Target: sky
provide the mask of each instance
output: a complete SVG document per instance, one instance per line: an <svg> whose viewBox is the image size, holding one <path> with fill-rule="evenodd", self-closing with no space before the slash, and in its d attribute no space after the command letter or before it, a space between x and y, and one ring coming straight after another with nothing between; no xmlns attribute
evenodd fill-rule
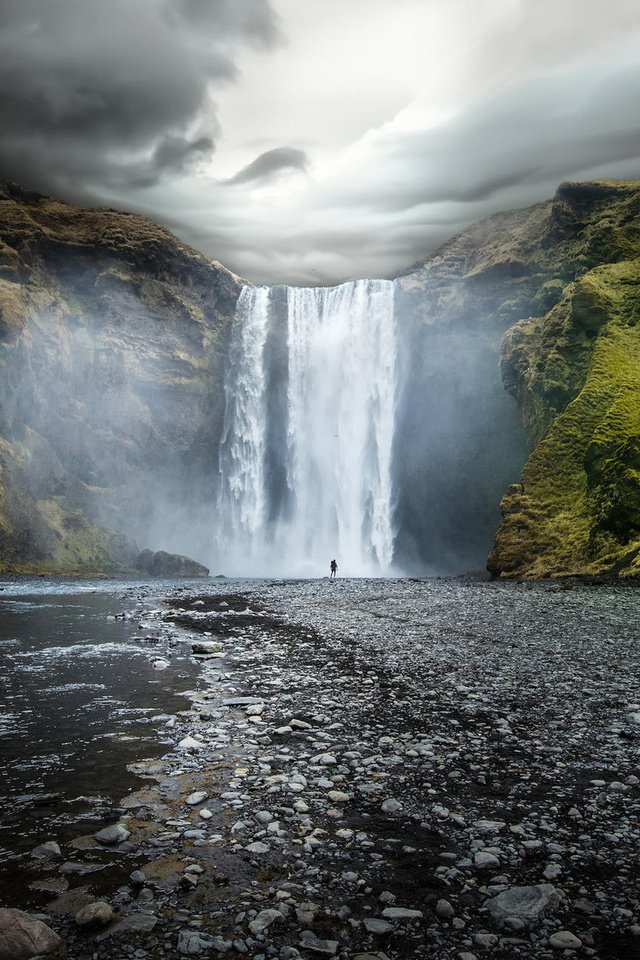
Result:
<svg viewBox="0 0 640 960"><path fill-rule="evenodd" d="M634 0L0 0L0 178L78 203L134 210L165 224L182 239L253 283L327 284L355 277L387 277L424 257L462 227L492 213L551 198L561 180L608 177L640 178L640 9Z"/></svg>

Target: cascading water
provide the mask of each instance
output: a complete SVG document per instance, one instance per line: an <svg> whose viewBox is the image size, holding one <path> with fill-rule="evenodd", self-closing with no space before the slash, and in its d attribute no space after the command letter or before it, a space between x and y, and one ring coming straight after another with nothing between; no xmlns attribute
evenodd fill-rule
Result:
<svg viewBox="0 0 640 960"><path fill-rule="evenodd" d="M393 558L393 496L391 474L397 375L393 282L361 280L330 288L243 288L237 307L235 331L225 385L226 411L220 450L220 488L218 502L217 560L230 574L263 574L310 575L326 572L331 557L335 557L344 575L370 575L388 572ZM270 366L269 336L284 336L277 321L286 309L286 394ZM270 465L280 463L285 491L278 490Z"/></svg>

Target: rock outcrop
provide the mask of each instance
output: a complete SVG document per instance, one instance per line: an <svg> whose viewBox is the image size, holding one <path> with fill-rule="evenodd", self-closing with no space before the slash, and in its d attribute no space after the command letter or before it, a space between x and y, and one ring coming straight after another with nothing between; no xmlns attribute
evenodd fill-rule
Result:
<svg viewBox="0 0 640 960"><path fill-rule="evenodd" d="M136 561L136 568L145 574L155 577L171 578L176 577L195 577L208 576L210 569L183 555L171 554L164 551L153 552L147 549L141 552Z"/></svg>
<svg viewBox="0 0 640 960"><path fill-rule="evenodd" d="M492 572L503 576L530 577L612 574L631 576L640 574L640 183L594 183L562 185L552 208L549 226L551 234L560 227L565 235L565 261L575 269L572 279L560 290L558 302L542 316L530 317L512 326L503 340L503 374L506 387L520 404L532 449L520 483L511 486L502 501L503 520L488 565Z"/></svg>
<svg viewBox="0 0 640 960"><path fill-rule="evenodd" d="M502 334L502 376L505 387L519 404L530 451L520 482L511 485L502 501L503 519L487 565L494 575L514 577L640 573L640 181L604 181L562 184L553 200L525 210L496 215L462 232L423 263L417 264L399 280L417 326L423 326L426 345L468 329L475 339L484 337L489 344ZM489 430L480 429L498 471L501 457L514 445L510 436L507 451L500 449L505 420L496 417ZM482 454L475 436L464 436L456 471L468 483L465 454L475 463ZM472 403L460 408L460 420L469 418L478 432ZM429 362L427 349L411 359L422 366ZM498 409L495 402L483 409L489 420ZM423 428L421 410L413 427L413 436ZM479 504L486 503L481 481L477 489ZM485 467L484 474L490 483L495 474ZM465 363L464 351L451 363ZM454 500L462 498L454 486ZM449 471L455 485L456 470Z"/></svg>
<svg viewBox="0 0 640 960"><path fill-rule="evenodd" d="M216 436L221 429L222 407L221 372L228 330L240 284L230 272L185 246L163 228L135 215L108 210L82 209L11 186L0 187L0 571L73 573L136 571L139 544L202 555L205 547L188 533L204 529L196 514L208 507L205 477L215 469Z"/></svg>

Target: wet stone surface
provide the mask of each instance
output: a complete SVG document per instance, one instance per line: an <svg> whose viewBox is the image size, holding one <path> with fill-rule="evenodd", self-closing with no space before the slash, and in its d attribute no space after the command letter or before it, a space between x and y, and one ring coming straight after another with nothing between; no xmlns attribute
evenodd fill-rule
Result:
<svg viewBox="0 0 640 960"><path fill-rule="evenodd" d="M109 829L62 846L62 855L36 859L45 891L47 879L68 882L46 909L72 958L218 956L258 958L428 958L452 960L572 957L631 960L640 956L639 621L640 595L634 587L497 584L471 580L315 581L207 585L133 614L158 641L156 656L189 644L201 666L190 708L170 717L162 734L174 745L163 758L131 764L143 787L123 798ZM73 916L98 899L114 909L113 923L79 927ZM66 862L92 867L117 862L125 878L109 888L104 874L65 869Z"/></svg>

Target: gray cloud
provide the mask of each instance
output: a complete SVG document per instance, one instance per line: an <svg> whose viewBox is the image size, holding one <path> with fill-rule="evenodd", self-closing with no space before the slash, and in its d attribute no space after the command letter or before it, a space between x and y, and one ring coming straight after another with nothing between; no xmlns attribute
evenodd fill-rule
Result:
<svg viewBox="0 0 640 960"><path fill-rule="evenodd" d="M148 185L169 174L179 175L211 155L219 131L211 96L211 85L232 81L236 75L233 52L244 43L268 47L279 39L275 20L267 0L206 0L111 0L107 3L79 0L0 0L0 20L3 26L0 42L0 175L40 189L85 194L101 188Z"/></svg>
<svg viewBox="0 0 640 960"><path fill-rule="evenodd" d="M158 199L175 231L240 274L256 282L334 283L352 276L387 276L418 260L464 226L494 212L525 206L551 197L561 180L607 177L640 177L640 115L636 109L640 93L640 58L633 47L618 52L618 61L582 62L536 76L532 73L493 96L475 99L445 123L428 131L381 131L351 170L308 186L285 211L238 204L236 191L231 202L216 185L200 191L197 208L182 219L169 195Z"/></svg>
<svg viewBox="0 0 640 960"><path fill-rule="evenodd" d="M277 0L284 18L281 24L266 0L0 0L0 176L64 197L132 209L163 221L185 240L255 282L334 282L353 276L386 276L423 256L461 227L490 213L532 203L551 196L560 180L602 176L640 177L640 27L635 0L609 0L605 19L600 0L538 0L502 4L488 0L447 0L463 31L467 17L480 16L488 5L500 13L494 27L482 17L483 35L460 62L460 86L445 120L422 125L375 120L363 137L371 102L396 101L398 89L386 90L403 66L402 52L359 47L356 34L342 46L350 55L324 74L318 86L306 71L307 41L318 25L316 5ZM239 91L247 64L254 83L227 109L226 120L238 121L224 180L202 172L216 147L229 149L217 117L225 118L225 91ZM379 89L372 85L369 100L345 95L345 78L356 76L362 59L385 53ZM332 115L354 129L353 147L325 147L321 132ZM260 120L260 111L272 106L277 120L280 105L304 107L288 113L276 135ZM349 23L357 31L357 12L370 17L371 0L350 0ZM405 17L424 10L433 0L401 0ZM375 9L395 18L400 0L376 0ZM299 54L289 41L287 27L298 30ZM327 0L331 12L343 9L336 0ZM401 103L408 103L414 94L410 88ZM294 141L300 148L273 145ZM307 177L285 176L303 170Z"/></svg>
<svg viewBox="0 0 640 960"><path fill-rule="evenodd" d="M285 146L265 151L226 182L227 184L234 185L267 180L283 170L299 170L304 171L308 165L308 158L305 151L295 148Z"/></svg>
<svg viewBox="0 0 640 960"><path fill-rule="evenodd" d="M282 37L278 20L270 6L262 0L205 0L174 0L171 9L173 15L200 31L204 29L210 38L212 30L216 35L249 41L262 48L269 48L281 41Z"/></svg>

